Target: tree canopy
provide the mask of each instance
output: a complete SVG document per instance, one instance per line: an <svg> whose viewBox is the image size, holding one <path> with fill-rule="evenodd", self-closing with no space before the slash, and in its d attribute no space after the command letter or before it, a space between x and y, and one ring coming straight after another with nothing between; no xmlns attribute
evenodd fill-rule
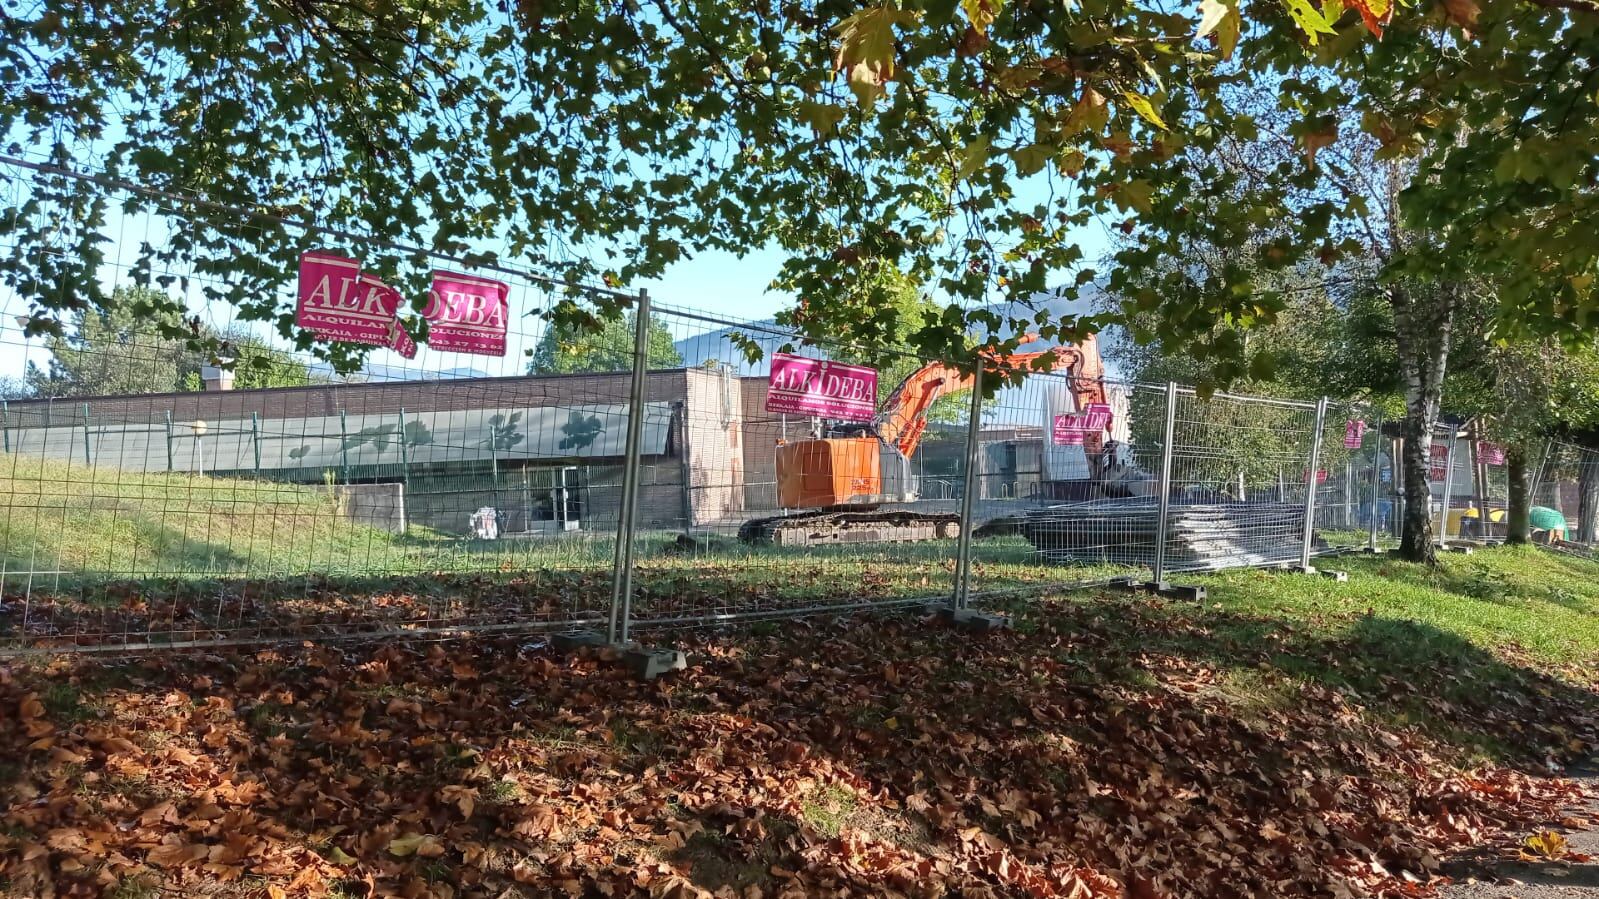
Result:
<svg viewBox="0 0 1599 899"><path fill-rule="evenodd" d="M193 322L176 326L165 308L170 301L165 293L147 287L118 287L108 308L74 312L70 333L48 336L45 345L52 355L44 369L30 362L25 379L27 394L44 397L153 393L200 390L202 364L225 364L233 369L235 389L307 385L314 380L306 363L239 327L216 331ZM187 341L169 335L175 331L211 338L219 355L205 354L189 346Z"/></svg>
<svg viewBox="0 0 1599 899"><path fill-rule="evenodd" d="M553 323L544 331L535 347L528 369L529 374L552 374L625 371L631 368L635 344L636 318L630 314L620 318L596 319L586 323ZM671 334L659 320L651 319L648 335L647 358L649 368L673 368L683 365L683 358L675 346Z"/></svg>
<svg viewBox="0 0 1599 899"><path fill-rule="evenodd" d="M87 159L112 176L260 210L275 218L185 213L196 224L134 267L151 278L181 262L229 276L207 290L291 334L291 317L278 298L308 237L278 219L305 220L370 238L411 295L419 295L427 260L379 246L396 242L551 272L564 280L632 284L697 251L778 245L788 256L782 279L808 299L807 327L836 336L861 324L863 310L843 299L865 265L893 263L953 304L913 336L923 352L963 353L969 332L1060 334L1085 323L1037 316L1027 297L1090 279L1079 226L1100 221L1137 238L1117 255L1122 269L1149 263L1199 228L1217 240L1270 216L1283 232L1264 252L1272 266L1360 250L1361 234L1339 230L1359 191L1295 197L1333 145L1362 134L1384 155L1416 161L1398 212L1432 237L1383 260L1386 277L1437 277L1441 265L1494 275L1503 301L1500 329L1552 330L1584 322L1594 303L1596 246L1579 224L1594 219L1599 5L1589 0L1440 0L1402 8L1384 0L1204 0L1195 13L1107 0L1071 4L962 0L643 3L524 0L506 8L480 2L116 3L36 6L6 13L0 60L0 130L12 155L43 147L61 165ZM74 308L114 303L92 275L108 202L81 182L43 181L3 214L16 237L3 276L36 306L35 330L55 330ZM1218 322L1250 323L1280 308L1242 272L1224 271L1184 292L1138 302L1162 308L1162 334L1226 357L1238 347L1207 342ZM1276 186L1194 212L1230 186L1192 158L1264 134L1295 151L1272 161ZM1284 115L1269 123L1231 100L1244 84L1275 94ZM1008 316L991 311L999 299L1015 300ZM133 206L172 204L135 196Z"/></svg>

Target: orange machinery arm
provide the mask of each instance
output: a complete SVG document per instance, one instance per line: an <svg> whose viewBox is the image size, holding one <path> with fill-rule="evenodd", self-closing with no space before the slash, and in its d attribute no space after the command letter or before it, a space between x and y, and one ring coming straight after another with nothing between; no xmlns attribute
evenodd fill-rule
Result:
<svg viewBox="0 0 1599 899"><path fill-rule="evenodd" d="M895 445L905 458L911 458L918 447L927 423L927 415L934 403L945 395L972 389L972 376L944 363L931 362L911 374L895 388L875 422L877 434L883 441ZM1035 352L986 357L985 373L1032 366L1033 360L1046 356L1054 357L1048 371L1066 370L1071 380L1071 388L1080 408L1090 403L1104 403L1103 366L1094 335L1089 335L1076 345Z"/></svg>

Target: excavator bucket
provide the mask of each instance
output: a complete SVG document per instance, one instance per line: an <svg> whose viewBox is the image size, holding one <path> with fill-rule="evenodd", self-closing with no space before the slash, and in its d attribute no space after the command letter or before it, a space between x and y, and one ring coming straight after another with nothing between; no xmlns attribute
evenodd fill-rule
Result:
<svg viewBox="0 0 1599 899"><path fill-rule="evenodd" d="M882 492L880 441L874 437L808 440L778 445L776 465L779 506L790 509L819 508L848 504L852 502L874 502Z"/></svg>

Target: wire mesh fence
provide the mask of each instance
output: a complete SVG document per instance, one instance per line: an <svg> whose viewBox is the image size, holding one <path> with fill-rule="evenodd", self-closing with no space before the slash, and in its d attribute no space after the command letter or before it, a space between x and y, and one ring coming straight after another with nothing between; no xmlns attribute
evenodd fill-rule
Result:
<svg viewBox="0 0 1599 899"><path fill-rule="evenodd" d="M1370 498L1393 487L1379 422L1351 443L1337 432L1370 414L1357 406L1199 393L1178 385L1140 385L1105 376L1096 343L1027 343L1011 354L934 360L896 349L809 338L771 321L751 322L550 284L536 273L382 243L120 184L0 162L7 229L0 231L0 353L29 364L25 383L0 403L0 654L54 650L121 650L383 635L594 629L623 642L632 631L934 602L959 608L983 597L1249 565L1305 565L1315 553L1370 541L1392 512ZM414 298L397 315L416 352L395 341L343 372L293 325L295 260L310 248L356 257ZM504 351L474 355L436 346L421 307L428 271L443 266L505 283L509 315L498 332ZM28 335L24 325L45 290L72 290L70 278L93 278L129 312L74 315L61 335ZM49 198L39 179L60 179L107 215L105 251L87 255L71 226L82 214ZM230 357L206 355L141 310L139 290L182 305L189 333L220 337ZM602 294L629 311L581 329L530 314L558 297L581 305ZM203 231L259 255L231 265L190 251ZM68 237L42 261L21 232L55 227ZM240 305L270 312L265 323L236 317Z"/></svg>

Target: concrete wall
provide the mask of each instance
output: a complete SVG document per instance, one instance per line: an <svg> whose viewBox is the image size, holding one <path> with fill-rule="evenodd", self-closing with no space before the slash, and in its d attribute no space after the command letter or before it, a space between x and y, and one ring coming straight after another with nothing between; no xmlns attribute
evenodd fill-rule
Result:
<svg viewBox="0 0 1599 899"><path fill-rule="evenodd" d="M742 380L728 372L707 370L689 370L686 374L686 402L682 410L685 455L693 510L693 525L733 524L743 520L746 508L745 413Z"/></svg>
<svg viewBox="0 0 1599 899"><path fill-rule="evenodd" d="M358 484L316 488L320 492L330 492L336 501L340 513L354 522L391 533L404 533L407 524L405 495L403 485L397 484Z"/></svg>

